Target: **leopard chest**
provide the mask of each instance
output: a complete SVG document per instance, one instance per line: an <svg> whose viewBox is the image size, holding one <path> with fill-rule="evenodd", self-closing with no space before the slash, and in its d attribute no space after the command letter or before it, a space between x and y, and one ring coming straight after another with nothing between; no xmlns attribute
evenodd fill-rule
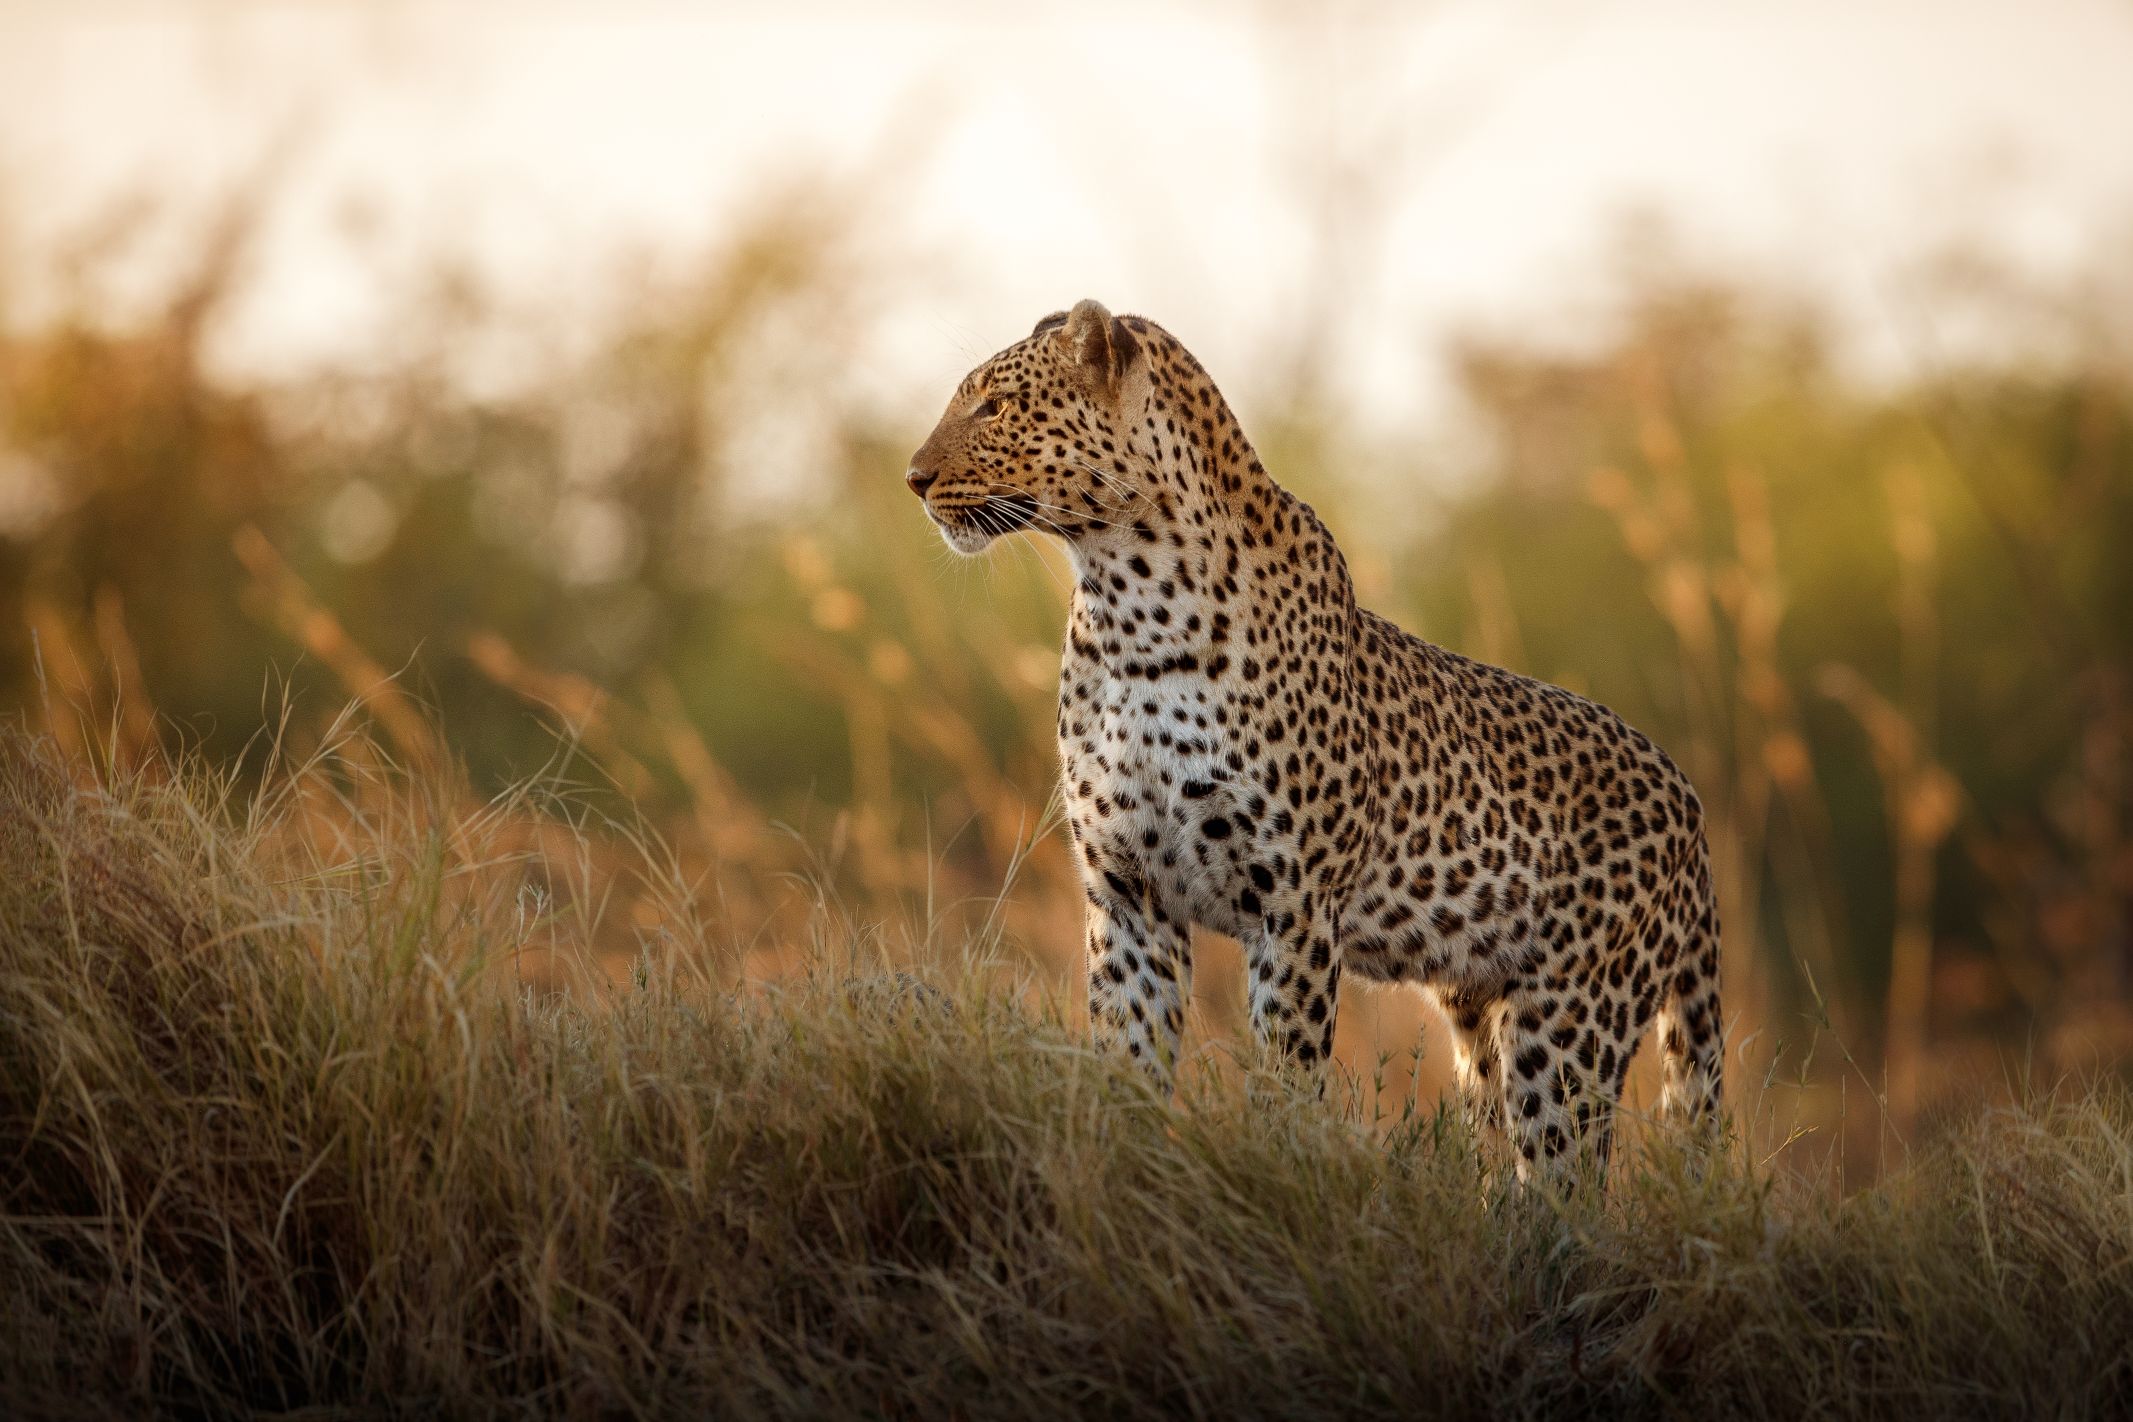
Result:
<svg viewBox="0 0 2133 1422"><path fill-rule="evenodd" d="M1218 849L1233 833L1236 806L1226 712L1220 688L1201 672L1155 662L1114 665L1068 656L1061 683L1059 737L1066 809L1093 869L1110 869L1149 888L1173 915L1212 924L1220 904L1226 903L1230 865Z"/></svg>

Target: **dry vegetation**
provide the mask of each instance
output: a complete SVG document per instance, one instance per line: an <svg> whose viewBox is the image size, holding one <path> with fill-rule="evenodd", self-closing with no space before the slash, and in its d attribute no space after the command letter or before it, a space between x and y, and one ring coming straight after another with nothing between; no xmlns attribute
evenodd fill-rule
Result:
<svg viewBox="0 0 2133 1422"><path fill-rule="evenodd" d="M37 327L0 317L0 1180L0 1411L824 1414L1476 1412L2059 1415L2109 1410L2133 1379L2133 640L2133 377L2107 342L2035 369L1939 370L1892 391L1847 383L1814 316L1691 281L1634 290L1612 341L1578 356L1475 344L1457 365L1482 452L1461 483L1411 448L1373 448L1323 404L1219 371L1271 464L1343 537L1365 602L1444 643L1599 696L1673 751L1712 810L1724 906L1736 1134L1721 1166L1634 1139L1603 1198L1508 1192L1436 1105L1443 1055L1411 994L1346 993L1333 1104L1290 1102L1243 1056L1233 947L1201 947L1185 1100L1170 1107L1084 1053L1073 990L1080 896L1047 809L1062 567L1020 541L979 567L950 567L895 476L924 418L835 403L843 330L898 273L870 268L863 207L802 190L767 203L691 276L621 312L608 335L499 396L454 383L455 352L522 336L462 284L414 293L404 369L251 387L217 377L202 352L243 271L241 210L159 316L114 326L90 290ZM767 467L748 423L768 413L815 441ZM744 514L744 479L777 481L784 499Z"/></svg>
<svg viewBox="0 0 2133 1422"><path fill-rule="evenodd" d="M525 950L585 949L585 926L528 899L528 857L561 874L595 827L550 794L484 804L372 766L354 742L271 773L254 795L204 770L101 771L13 730L0 751L0 1155L0 1405L39 1414L415 1411L460 1415L1544 1415L2074 1415L2122 1406L2133 1364L2133 1099L2118 1085L2063 1091L1985 1114L1856 1194L1736 1140L1724 1163L1696 1162L1651 1136L1627 1149L1606 1197L1511 1190L1432 1105L1297 1102L1264 1078L1201 1079L1174 1108L1081 1047L1077 1030L974 945L949 1007L880 972L880 951L822 909L815 954L846 969L770 993L734 990L730 943L650 939L628 984L597 992L532 992L513 967ZM536 817L564 831L548 849L516 842L511 826Z"/></svg>

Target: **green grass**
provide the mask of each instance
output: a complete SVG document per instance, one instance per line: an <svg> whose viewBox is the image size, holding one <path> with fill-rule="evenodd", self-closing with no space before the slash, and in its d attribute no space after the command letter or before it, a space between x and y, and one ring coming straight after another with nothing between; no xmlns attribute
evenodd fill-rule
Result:
<svg viewBox="0 0 2133 1422"><path fill-rule="evenodd" d="M1632 1133L1605 1194L1517 1191L1433 1105L1387 1119L1211 1077L1172 1106L1082 1047L1073 1022L969 973L953 1007L823 981L776 992L739 989L717 946L665 940L624 988L529 989L513 964L573 931L529 898L531 861L493 851L504 809L466 817L409 787L300 774L253 800L192 771L175 779L94 773L11 731L0 744L0 1407L15 1415L127 1412L610 1416L1035 1415L2066 1415L2115 1411L2133 1389L2133 1095L2106 1084L1979 1113L1863 1191L1842 1196L1822 1176L1754 1166L1745 1147L1712 1164Z"/></svg>

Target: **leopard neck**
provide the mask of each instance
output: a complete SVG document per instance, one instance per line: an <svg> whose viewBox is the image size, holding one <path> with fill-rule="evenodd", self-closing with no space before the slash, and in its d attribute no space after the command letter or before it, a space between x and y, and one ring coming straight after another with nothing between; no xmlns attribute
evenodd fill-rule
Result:
<svg viewBox="0 0 2133 1422"><path fill-rule="evenodd" d="M1280 486L1265 469L1223 398L1204 377L1188 396L1152 396L1146 416L1126 441L1125 455L1142 466L1145 491L1115 514L1109 527L1091 528L1072 542L1078 576L1074 614L1106 660L1121 661L1129 673L1193 658L1219 667L1223 644L1252 617L1254 578L1292 559L1292 543L1302 538L1329 542L1306 506Z"/></svg>

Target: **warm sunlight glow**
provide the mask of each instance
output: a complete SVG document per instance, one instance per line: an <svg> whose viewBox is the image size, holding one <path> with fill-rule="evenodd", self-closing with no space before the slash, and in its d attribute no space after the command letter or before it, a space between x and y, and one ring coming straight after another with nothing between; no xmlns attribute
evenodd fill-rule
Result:
<svg viewBox="0 0 2133 1422"><path fill-rule="evenodd" d="M736 208L780 187L864 174L866 259L900 274L843 338L874 360L848 394L900 404L932 391L1036 314L1094 292L1115 308L1159 311L1225 371L1279 388L1306 357L1347 361L1328 392L1386 428L1425 428L1441 410L1441 342L1473 324L1586 339L1624 261L1748 270L1839 304L1863 360L1908 375L1965 333L1928 328L1902 295L1922 262L1956 238L2060 278L2125 245L2133 172L2109 135L2133 132L2133 11L2097 0L2014 7L1982 3L1521 5L1095 5L1055 11L940 2L901 10L859 5L228 3L81 3L0 8L0 171L18 197L0 230L18 249L52 250L108 225L136 197L192 212L247 180L264 179L273 217L248 256L258 278L216 349L232 369L281 370L390 352L398 313L387 295L430 262L460 263L502 302L563 328L716 240ZM1623 224L1641 212L1674 234L1656 250ZM154 250L115 298L153 288ZM508 380L509 353L487 351L480 368Z"/></svg>

